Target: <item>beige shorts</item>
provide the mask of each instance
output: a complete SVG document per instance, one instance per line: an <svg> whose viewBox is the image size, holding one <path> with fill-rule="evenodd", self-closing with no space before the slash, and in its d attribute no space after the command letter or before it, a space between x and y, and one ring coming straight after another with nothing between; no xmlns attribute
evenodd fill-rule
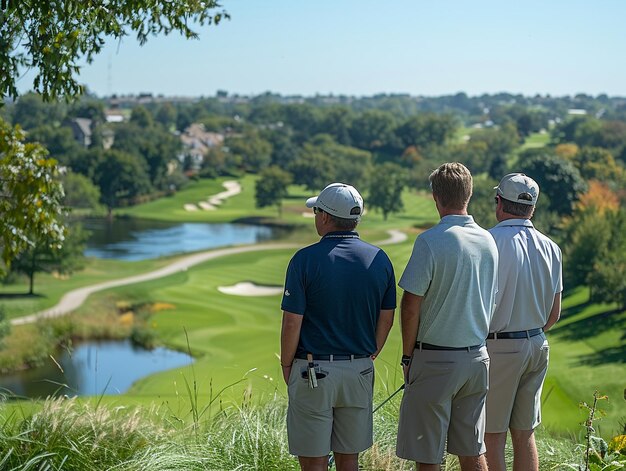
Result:
<svg viewBox="0 0 626 471"><path fill-rule="evenodd" d="M490 369L489 390L486 407L487 422L486 429L487 433L498 433L505 432L510 428L518 430L534 430L541 422L541 393L549 362L549 347L544 333L528 339L493 339L487 340L487 347L491 360Z"/></svg>
<svg viewBox="0 0 626 471"><path fill-rule="evenodd" d="M374 372L373 362L369 357L350 361L314 361L318 368L318 372L327 376L318 379L318 387L312 390L305 375L308 364L307 360L295 359L289 379L288 390L289 402L287 416L287 425L289 449L291 454L306 457L318 457L328 455L330 451L348 454L359 453L370 447L373 442L372 400L373 396Z"/></svg>
<svg viewBox="0 0 626 471"><path fill-rule="evenodd" d="M479 350L468 351L414 350L409 370L409 376L402 401L400 412L397 446L396 452L399 457L425 464L438 464L443 461L446 441L448 452L460 456L477 456L485 452L484 437L484 407L488 384L489 359L486 348L482 346Z"/></svg>

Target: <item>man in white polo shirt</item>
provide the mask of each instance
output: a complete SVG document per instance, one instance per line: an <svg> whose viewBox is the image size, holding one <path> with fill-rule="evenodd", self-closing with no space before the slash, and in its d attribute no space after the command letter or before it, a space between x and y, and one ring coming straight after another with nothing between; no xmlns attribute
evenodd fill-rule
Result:
<svg viewBox="0 0 626 471"><path fill-rule="evenodd" d="M491 362L489 374L489 392L487 398L486 455L490 471L506 471L504 450L508 431L510 429L514 453L514 470L538 471L538 457L533 432L541 421L541 392L548 365L549 347L544 333L558 321L561 309L562 275L562 260L560 248L550 239L535 229L531 221L539 193L539 187L533 179L521 173L505 175L496 188L496 217L499 223L490 230L496 242L499 253L498 281L499 285L495 311L491 322L487 345Z"/></svg>
<svg viewBox="0 0 626 471"><path fill-rule="evenodd" d="M457 455L463 471L486 471L484 436L484 407L487 388L489 359L485 345L496 293L497 249L493 239L487 231L478 226L467 212L467 206L472 193L472 177L468 169L460 163L448 163L442 165L430 175L432 194L441 219L437 225L419 235L415 242L412 254L399 283L404 290L401 305L401 320L403 351L402 361L406 385L400 411L397 447L396 452L399 457L415 461L420 471L437 471L443 461L446 443L448 452Z"/></svg>

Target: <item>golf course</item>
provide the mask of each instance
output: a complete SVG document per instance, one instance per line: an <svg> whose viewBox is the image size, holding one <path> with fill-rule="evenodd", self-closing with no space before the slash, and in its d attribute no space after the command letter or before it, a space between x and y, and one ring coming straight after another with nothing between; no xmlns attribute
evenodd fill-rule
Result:
<svg viewBox="0 0 626 471"><path fill-rule="evenodd" d="M286 395L278 358L281 319L280 296L276 290L260 295L243 295L231 287L241 284L280 288L288 261L298 248L317 240L311 219L305 215L304 201L309 195L302 187L292 186L283 204L282 219L278 220L275 208L258 210L254 205L254 177L247 176L239 180L241 192L225 200L218 209L210 211L186 211L183 205L204 199L222 190L223 179L196 182L175 195L129 209L122 215L127 216L174 221L218 222L256 219L295 227L284 240L237 248L211 250L196 255L196 263L179 265L189 254L135 262L89 259L85 269L64 280L45 274L38 279L38 296L34 298L4 298L0 301L15 323L20 318L55 306L64 294L72 290L159 271L161 275L145 281L139 280L95 291L68 315L72 320L91 319L107 311L111 323L122 316L110 317L116 306L167 306L150 314L149 325L159 344L191 354L196 360L192 365L158 373L141 379L122 395L105 395L98 400L113 405L136 405L166 404L179 410L188 410L190 401L202 408L218 396L221 404L240 403L245 396L260 404ZM589 304L587 288L579 287L565 291L562 319L549 335L551 346L551 365L543 393L544 409L543 425L552 433L578 437L585 414L577 405L582 401L590 401L595 390L609 396L609 401L601 405L607 416L597 425L604 436L615 434L625 417L622 399L625 369L623 361L619 361L621 337L626 317L625 312L613 312L615 306ZM397 278L401 274L411 252L413 241L420 231L438 221L430 195L407 191L403 194L405 211L391 216L385 221L377 211L367 211L358 229L363 239L375 243L390 241L388 230L396 230L407 236L384 246L394 265ZM377 358L376 395L382 400L401 385L399 327L396 322L383 353ZM14 325L11 340L23 341L36 327L32 324ZM177 263L179 270L163 270ZM193 385L193 396L188 393L188 385Z"/></svg>

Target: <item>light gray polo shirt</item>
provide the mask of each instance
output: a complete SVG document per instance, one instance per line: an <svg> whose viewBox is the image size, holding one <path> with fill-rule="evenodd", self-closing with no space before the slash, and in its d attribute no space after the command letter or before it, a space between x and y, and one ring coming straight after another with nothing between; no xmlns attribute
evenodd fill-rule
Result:
<svg viewBox="0 0 626 471"><path fill-rule="evenodd" d="M499 223L489 231L495 239L500 256L498 269L499 285L499 292L496 299L496 308L490 327L490 332L507 332L542 328L546 323L553 305L555 294L563 291L562 278L562 255L559 246L546 236L535 229L531 221L527 219L509 219Z"/></svg>
<svg viewBox="0 0 626 471"><path fill-rule="evenodd" d="M497 274L498 254L495 242L489 233L475 223L472 216L449 215L442 218L437 225L419 235L415 242L411 256L398 285L410 293L424 297L421 306L417 340L434 345L453 347L464 347L483 344L487 336L497 290Z"/></svg>

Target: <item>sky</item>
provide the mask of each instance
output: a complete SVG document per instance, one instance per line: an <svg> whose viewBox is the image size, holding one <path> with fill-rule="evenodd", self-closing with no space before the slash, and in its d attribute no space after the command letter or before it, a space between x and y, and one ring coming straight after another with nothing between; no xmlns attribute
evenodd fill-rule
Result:
<svg viewBox="0 0 626 471"><path fill-rule="evenodd" d="M242 95L255 95L269 91L286 95L340 95L367 96L380 93L406 93L417 96L436 96L464 92L471 96L502 92L559 96L583 93L593 95L626 96L626 0L397 0L378 1L366 0L223 0L222 4L232 17L219 25L200 28L200 40L186 40L177 34L152 38L142 47L132 35L120 41L111 40L92 64L83 66L80 80L97 95L150 93L171 96L212 96L219 90Z"/></svg>

